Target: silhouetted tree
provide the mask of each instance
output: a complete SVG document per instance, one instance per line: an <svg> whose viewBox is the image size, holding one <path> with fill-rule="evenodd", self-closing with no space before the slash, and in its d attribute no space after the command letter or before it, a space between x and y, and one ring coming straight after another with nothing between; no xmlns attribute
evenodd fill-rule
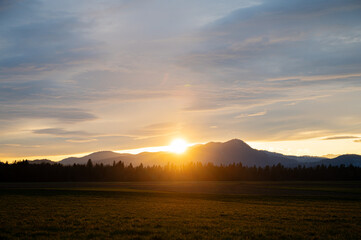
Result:
<svg viewBox="0 0 361 240"><path fill-rule="evenodd" d="M93 164L90 158L87 162L86 166L89 168L92 168L93 166Z"/></svg>
<svg viewBox="0 0 361 240"><path fill-rule="evenodd" d="M248 167L244 166L240 163L227 165L215 165L211 163L203 164L199 162L180 165L170 164L163 166L145 166L141 164L135 167L131 164L126 166L120 161L111 165L95 164L89 159L86 165L75 164L71 166L66 166L59 164L51 164L47 163L37 164L30 164L27 160L11 163L0 163L0 181L16 181L20 182L33 181L157 181L210 180L215 181L219 180L226 181L245 180L268 181L309 180L325 181L330 180L334 181L339 180L361 180L361 168L352 165L330 166L321 165L314 167L299 166L294 168L286 168L280 164L263 167Z"/></svg>

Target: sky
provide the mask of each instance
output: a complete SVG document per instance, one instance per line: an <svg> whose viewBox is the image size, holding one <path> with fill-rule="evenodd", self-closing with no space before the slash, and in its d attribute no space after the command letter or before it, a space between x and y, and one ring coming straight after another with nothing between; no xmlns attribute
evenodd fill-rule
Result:
<svg viewBox="0 0 361 240"><path fill-rule="evenodd" d="M192 144L240 138L256 148L296 155L317 155L353 153L361 154L361 2L349 0L266 0L262 1L238 0L126 0L40 1L2 0L0 4L0 160L47 158L58 160L66 156L104 150L124 150L168 145L175 138L183 138Z"/></svg>

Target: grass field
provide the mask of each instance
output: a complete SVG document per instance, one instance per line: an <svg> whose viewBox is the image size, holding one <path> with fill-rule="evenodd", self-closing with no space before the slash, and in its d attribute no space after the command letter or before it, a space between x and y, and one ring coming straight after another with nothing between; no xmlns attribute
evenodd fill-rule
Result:
<svg viewBox="0 0 361 240"><path fill-rule="evenodd" d="M0 183L0 239L361 239L361 182L146 182L139 183Z"/></svg>

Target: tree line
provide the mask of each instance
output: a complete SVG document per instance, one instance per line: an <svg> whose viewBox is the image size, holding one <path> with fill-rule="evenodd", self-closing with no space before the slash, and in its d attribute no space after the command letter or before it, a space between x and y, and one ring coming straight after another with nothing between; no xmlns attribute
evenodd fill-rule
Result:
<svg viewBox="0 0 361 240"><path fill-rule="evenodd" d="M76 164L69 166L65 166L61 164L51 164L47 163L37 164L32 164L27 161L21 161L10 164L6 163L0 163L0 182L26 182L59 181L189 181L237 181L241 180L256 181L285 181L298 180L321 181L354 180L361 180L361 168L350 165L332 166L321 165L316 167L310 167L300 166L293 168L286 168L280 164L271 166L261 167L250 167L244 166L240 163L227 165L215 165L211 163L206 164L198 163L189 163L181 165L170 164L163 166L146 166L140 165L135 167L131 164L127 165L120 161L111 165L95 164L95 166L89 158L87 165Z"/></svg>

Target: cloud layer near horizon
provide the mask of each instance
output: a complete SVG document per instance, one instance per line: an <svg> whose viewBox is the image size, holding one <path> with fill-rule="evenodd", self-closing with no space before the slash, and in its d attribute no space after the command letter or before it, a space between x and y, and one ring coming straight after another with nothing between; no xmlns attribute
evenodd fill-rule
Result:
<svg viewBox="0 0 361 240"><path fill-rule="evenodd" d="M233 0L229 1L167 1L163 0L145 1L52 1L1 1L0 7L0 70L0 158L68 154L106 149L113 150L162 145L168 144L172 137L183 136L192 142L223 140L236 137L249 141L281 141L317 138L342 139L336 136L357 136L361 134L361 61L361 4L358 0L336 1L288 1L284 0L260 1ZM360 144L349 137L350 144Z"/></svg>

